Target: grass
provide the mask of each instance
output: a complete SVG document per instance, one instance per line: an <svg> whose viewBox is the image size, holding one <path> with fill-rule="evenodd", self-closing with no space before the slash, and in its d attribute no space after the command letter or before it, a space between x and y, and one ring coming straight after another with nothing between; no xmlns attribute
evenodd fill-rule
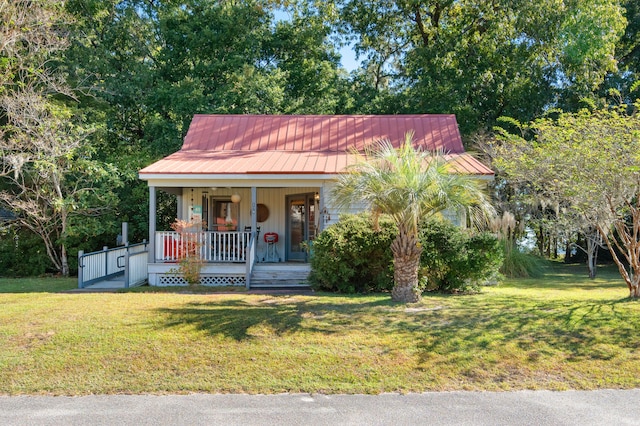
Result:
<svg viewBox="0 0 640 426"><path fill-rule="evenodd" d="M311 392L330 393L366 393L453 390L484 390L632 388L640 386L640 302L628 300L626 287L613 269L601 269L599 278L591 282L582 267L555 264L539 279L511 280L472 296L426 295L421 303L408 306L391 302L388 295L346 296L327 295L293 296L239 294L189 294L128 292L124 293L60 294L42 292L42 283L31 293L6 291L7 280L0 281L0 394L45 394L68 395L134 393L244 392L249 393Z"/></svg>
<svg viewBox="0 0 640 426"><path fill-rule="evenodd" d="M77 278L62 278L58 277L38 278L31 277L27 278L0 278L0 293L39 293L43 292L50 293L54 293L77 288L78 284Z"/></svg>

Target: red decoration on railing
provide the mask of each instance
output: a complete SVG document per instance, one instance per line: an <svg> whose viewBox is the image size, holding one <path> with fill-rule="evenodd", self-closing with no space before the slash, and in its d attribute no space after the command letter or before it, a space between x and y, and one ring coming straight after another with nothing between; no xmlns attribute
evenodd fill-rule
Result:
<svg viewBox="0 0 640 426"><path fill-rule="evenodd" d="M170 236L165 236L164 241L164 252L163 250L165 260L172 259L176 259L178 256L178 242Z"/></svg>

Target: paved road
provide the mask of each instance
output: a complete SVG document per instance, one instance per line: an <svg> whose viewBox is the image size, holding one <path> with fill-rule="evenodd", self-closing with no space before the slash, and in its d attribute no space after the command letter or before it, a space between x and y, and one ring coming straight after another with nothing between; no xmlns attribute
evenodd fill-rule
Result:
<svg viewBox="0 0 640 426"><path fill-rule="evenodd" d="M487 392L448 392L444 393L363 395L320 395L298 394L274 395L207 395L203 394L155 396L132 395L70 397L0 397L0 425L218 425L451 425L608 425L640 425L640 389L622 391L608 390L589 392L568 392L530 391L495 393Z"/></svg>

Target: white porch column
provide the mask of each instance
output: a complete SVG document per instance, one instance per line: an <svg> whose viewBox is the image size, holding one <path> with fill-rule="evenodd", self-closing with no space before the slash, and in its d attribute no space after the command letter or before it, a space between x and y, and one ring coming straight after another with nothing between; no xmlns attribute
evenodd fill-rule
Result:
<svg viewBox="0 0 640 426"><path fill-rule="evenodd" d="M326 218L325 220L326 212L326 208L324 190L324 184L319 187L319 220L319 228L318 232L322 232L325 228Z"/></svg>
<svg viewBox="0 0 640 426"><path fill-rule="evenodd" d="M257 188L255 187L251 187L251 224L252 232L256 231L257 227Z"/></svg>
<svg viewBox="0 0 640 426"><path fill-rule="evenodd" d="M257 248L257 241L254 242L247 251L246 270L245 278L246 284L246 289L249 290L251 286L251 279ZM251 188L251 206L250 210L251 218L251 227L252 235L257 236L256 232L257 228L257 188L253 186Z"/></svg>
<svg viewBox="0 0 640 426"><path fill-rule="evenodd" d="M185 219L183 213L183 195L184 189L183 187L180 191L180 195L179 195L175 198L177 199L176 206L177 204L176 211L176 218L180 220L184 220ZM185 220L189 220L189 215L187 215L187 219Z"/></svg>
<svg viewBox="0 0 640 426"><path fill-rule="evenodd" d="M155 263L155 244L156 222L156 208L157 210L156 201L156 188L153 186L149 186L149 228L148 261L150 263Z"/></svg>

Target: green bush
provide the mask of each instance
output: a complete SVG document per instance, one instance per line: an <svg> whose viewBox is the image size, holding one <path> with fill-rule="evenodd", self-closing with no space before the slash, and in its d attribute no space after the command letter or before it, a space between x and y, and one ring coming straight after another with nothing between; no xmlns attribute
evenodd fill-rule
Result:
<svg viewBox="0 0 640 426"><path fill-rule="evenodd" d="M499 276L499 269L503 260L503 251L498 239L490 233L471 234L467 231L459 228L448 222L440 221L428 221L421 226L420 233L420 240L423 246L423 251L421 257L421 281L426 290L449 292L459 292L476 291L480 285L495 283Z"/></svg>
<svg viewBox="0 0 640 426"><path fill-rule="evenodd" d="M503 241L502 244L505 255L504 261L501 267L500 272L504 275L511 278L519 278L538 277L543 274L545 266L545 260L542 258L533 254L521 251L515 244L509 241Z"/></svg>
<svg viewBox="0 0 640 426"><path fill-rule="evenodd" d="M0 229L0 276L13 277L39 276L48 273L58 273L51 261L41 237L27 229L16 226L8 226ZM115 234L121 229L112 225L112 221L107 221L102 218L85 218L82 224L82 233L77 232L78 228L75 226L78 219L74 218L70 223L76 232L68 234L65 238L70 271L70 275L76 275L78 268L77 252L83 249L86 253L101 250L103 246L114 247L116 242Z"/></svg>
<svg viewBox="0 0 640 426"><path fill-rule="evenodd" d="M46 249L41 239L34 234L26 230L20 230L17 228L0 229L0 275L10 277L39 276L47 272L51 264L46 252Z"/></svg>
<svg viewBox="0 0 640 426"><path fill-rule="evenodd" d="M397 235L397 227L388 218L380 218L380 231L374 231L370 216L366 214L342 216L340 221L324 230L314 241L310 260L312 269L309 280L314 289L344 293L356 293L390 291L393 286L393 256L390 245ZM503 250L498 239L490 233L473 234L448 222L431 221L421 225L420 238L423 249L421 260L421 286L423 290L450 292L476 291L480 285L497 282L503 258Z"/></svg>
<svg viewBox="0 0 640 426"><path fill-rule="evenodd" d="M319 234L313 243L313 249L310 259L312 269L309 279L313 289L346 293L358 293L388 291L393 287L393 257L390 247L397 234L395 224L381 217L379 231L374 231L370 215L366 214L359 215L343 215L337 224L332 225Z"/></svg>

